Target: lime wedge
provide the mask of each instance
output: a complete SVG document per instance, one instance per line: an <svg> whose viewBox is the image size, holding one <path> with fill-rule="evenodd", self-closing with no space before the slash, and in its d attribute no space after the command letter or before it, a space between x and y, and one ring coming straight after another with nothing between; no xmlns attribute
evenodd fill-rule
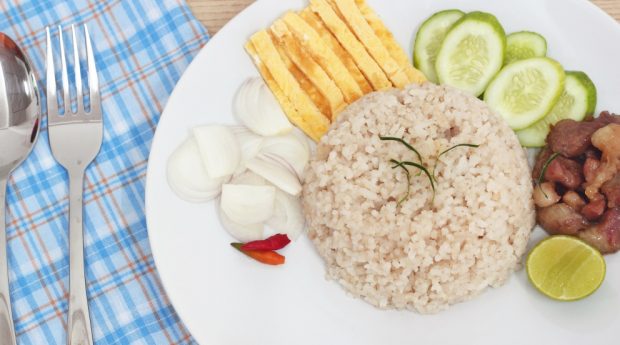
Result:
<svg viewBox="0 0 620 345"><path fill-rule="evenodd" d="M539 243L528 255L526 266L527 273L530 281L540 292L553 299L563 301L573 301L587 297L599 288L605 277L606 266L602 255L595 249L577 238L565 236L553 236Z"/></svg>

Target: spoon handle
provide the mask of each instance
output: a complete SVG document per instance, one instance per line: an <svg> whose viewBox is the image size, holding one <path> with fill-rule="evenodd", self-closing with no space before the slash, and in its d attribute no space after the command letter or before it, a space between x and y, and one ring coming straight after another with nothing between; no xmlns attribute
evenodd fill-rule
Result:
<svg viewBox="0 0 620 345"><path fill-rule="evenodd" d="M0 199L2 203L0 206L0 345L14 345L16 344L14 327L12 315L9 287L8 264L7 250L6 231L5 207L7 180L3 178L0 181Z"/></svg>
<svg viewBox="0 0 620 345"><path fill-rule="evenodd" d="M67 341L68 345L93 345L86 287L84 252L83 217L83 191L84 171L77 169L69 172L70 186L69 190L70 196L69 222L70 272L70 293L68 327L68 336Z"/></svg>

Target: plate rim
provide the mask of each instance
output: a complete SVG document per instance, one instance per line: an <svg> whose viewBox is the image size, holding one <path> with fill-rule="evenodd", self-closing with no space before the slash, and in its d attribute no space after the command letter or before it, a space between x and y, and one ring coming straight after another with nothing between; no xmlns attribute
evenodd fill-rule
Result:
<svg viewBox="0 0 620 345"><path fill-rule="evenodd" d="M169 302L178 316L183 325L194 338L194 333L185 321L184 313L179 311L176 306L175 299L170 292L169 285L159 269L159 263L162 259L162 254L158 254L160 246L154 246L152 241L149 211L152 207L149 201L149 195L153 193L151 185L153 177L152 169L155 169L151 163L151 159L154 155L154 148L161 135L159 128L162 121L166 121L171 116L166 116L170 111L172 101L179 97L178 95L188 75L202 59L202 55L208 54L211 49L220 41L225 39L229 32L236 22L242 19L264 3L268 2L268 0L256 0L233 17L215 34L212 35L208 41L199 51L185 69L171 92L159 118L151 144L149 151L147 167L145 179L145 208L144 208L147 231L148 242L156 269L158 278ZM620 21L617 20L599 6L589 0L575 0L575 2L589 7L597 12L597 16L601 19L605 18L605 25L614 29L620 37ZM546 0L556 2L565 3L567 0ZM291 2L291 8L293 8L295 3ZM303 0L305 4L309 0ZM464 6L467 1L463 2Z"/></svg>

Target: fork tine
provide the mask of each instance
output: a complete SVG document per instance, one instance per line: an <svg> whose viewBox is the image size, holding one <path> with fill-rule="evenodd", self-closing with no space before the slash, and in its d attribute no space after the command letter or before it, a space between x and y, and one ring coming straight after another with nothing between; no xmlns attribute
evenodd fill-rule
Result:
<svg viewBox="0 0 620 345"><path fill-rule="evenodd" d="M61 71L62 89L61 89L63 96L64 102L65 116L71 112L71 108L70 89L68 80L68 76L66 59L65 46L63 36L63 31L61 26L58 26L61 56Z"/></svg>
<svg viewBox="0 0 620 345"><path fill-rule="evenodd" d="M88 75L90 98L90 112L94 117L96 119L101 119L100 102L101 102L100 97L98 74L97 68L88 28L86 24L84 24L84 32L86 43L87 67L88 71Z"/></svg>
<svg viewBox="0 0 620 345"><path fill-rule="evenodd" d="M72 33L73 44L74 56L74 69L75 79L76 95L77 109L77 113L80 113L84 111L83 100L83 95L81 73L80 60L78 44L76 32L75 25L71 25Z"/></svg>
<svg viewBox="0 0 620 345"><path fill-rule="evenodd" d="M46 64L47 73L46 78L46 83L47 95L46 93L47 104L48 122L53 122L58 116L58 110L57 93L56 86L55 69L51 36L49 27L46 27L46 39L47 43Z"/></svg>

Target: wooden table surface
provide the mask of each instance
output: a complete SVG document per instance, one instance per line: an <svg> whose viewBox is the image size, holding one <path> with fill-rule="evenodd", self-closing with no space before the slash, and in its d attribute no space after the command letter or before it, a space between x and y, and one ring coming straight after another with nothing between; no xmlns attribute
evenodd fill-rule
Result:
<svg viewBox="0 0 620 345"><path fill-rule="evenodd" d="M187 0L187 2L192 9L196 17L208 28L209 32L213 35L234 16L250 4L255 0ZM591 0L596 4L619 21L620 21L620 0Z"/></svg>

